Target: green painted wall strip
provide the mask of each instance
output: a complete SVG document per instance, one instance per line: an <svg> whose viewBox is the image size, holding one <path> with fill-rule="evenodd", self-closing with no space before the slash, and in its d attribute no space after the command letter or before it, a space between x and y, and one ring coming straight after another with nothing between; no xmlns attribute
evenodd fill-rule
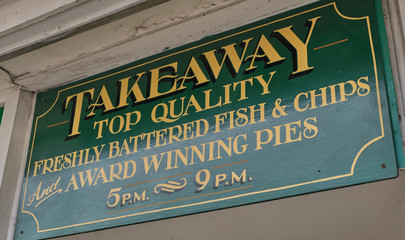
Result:
<svg viewBox="0 0 405 240"><path fill-rule="evenodd" d="M405 158L404 154L402 137L399 120L397 101L395 90L395 86L391 66L388 43L385 26L383 8L381 0L376 0L375 2L377 21L378 26L379 30L379 35L382 43L381 48L382 53L384 70L386 79L386 85L389 107L391 117L391 121L394 141L397 161L399 168L405 168Z"/></svg>
<svg viewBox="0 0 405 240"><path fill-rule="evenodd" d="M0 107L0 125L1 125L3 113L4 112L4 108L2 107Z"/></svg>

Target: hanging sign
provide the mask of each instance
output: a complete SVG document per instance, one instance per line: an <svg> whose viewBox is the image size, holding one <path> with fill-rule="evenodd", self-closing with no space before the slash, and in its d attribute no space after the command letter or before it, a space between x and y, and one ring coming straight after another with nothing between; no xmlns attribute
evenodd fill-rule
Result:
<svg viewBox="0 0 405 240"><path fill-rule="evenodd" d="M38 95L15 235L16 239L44 238L129 224L212 210L395 177L397 170L386 85L388 69L384 69L384 32L379 3L372 0L323 1L198 41Z"/></svg>

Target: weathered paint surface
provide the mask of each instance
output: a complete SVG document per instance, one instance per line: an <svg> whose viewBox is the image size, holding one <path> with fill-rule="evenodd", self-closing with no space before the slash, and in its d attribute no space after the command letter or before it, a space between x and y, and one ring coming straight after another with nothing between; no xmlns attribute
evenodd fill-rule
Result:
<svg viewBox="0 0 405 240"><path fill-rule="evenodd" d="M84 78L128 63L186 43L198 40L208 35L217 33L266 17L313 2L312 0L254 0L256 2L239 0L223 0L219 1L213 0L174 0L91 30L73 37L9 60L3 61L0 65L16 76L16 83L33 90L42 91Z"/></svg>

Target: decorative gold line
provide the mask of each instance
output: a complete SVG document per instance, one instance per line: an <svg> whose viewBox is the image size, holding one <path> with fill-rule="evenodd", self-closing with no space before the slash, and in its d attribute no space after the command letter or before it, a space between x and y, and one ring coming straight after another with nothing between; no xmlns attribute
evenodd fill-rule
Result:
<svg viewBox="0 0 405 240"><path fill-rule="evenodd" d="M370 145L375 142L383 138L383 136L378 136L380 137L377 137L373 139L363 146L357 154L352 164L351 171L352 174L354 174L354 169L358 159L363 151Z"/></svg>
<svg viewBox="0 0 405 240"><path fill-rule="evenodd" d="M253 187L253 185L249 186L232 189L226 190L218 192L211 193L202 195L195 196L179 199L169 201L153 204L137 207L115 211L107 213L108 214L110 214L122 212L137 209L142 208L159 205L175 202L185 200L202 197L214 195L227 192L244 189Z"/></svg>
<svg viewBox="0 0 405 240"><path fill-rule="evenodd" d="M343 18L351 20L361 20L367 18L367 16L363 17L349 17L344 15L339 11L337 7L336 2L333 2L332 5L333 5L335 10L338 14L339 15Z"/></svg>
<svg viewBox="0 0 405 240"><path fill-rule="evenodd" d="M36 207L42 203L44 201L56 193L61 194L59 193L63 190L61 189L59 189L59 190L52 193L43 199L34 206Z"/></svg>
<svg viewBox="0 0 405 240"><path fill-rule="evenodd" d="M64 124L69 122L70 121L66 121L58 123L51 125L47 126L47 128L49 128L60 125Z"/></svg>
<svg viewBox="0 0 405 240"><path fill-rule="evenodd" d="M348 39L345 39L335 42L325 45L315 48L313 49L316 50L327 47L337 44L342 43L348 41Z"/></svg>
<svg viewBox="0 0 405 240"><path fill-rule="evenodd" d="M52 106L43 114L37 117L38 118L36 119L41 118L49 113L56 104L59 98L61 90L60 92L59 90L56 98Z"/></svg>
<svg viewBox="0 0 405 240"><path fill-rule="evenodd" d="M33 217L37 225L37 232L41 232L41 230L39 230L39 224L37 220L35 215L32 213L31 212L22 210L22 212L30 215Z"/></svg>
<svg viewBox="0 0 405 240"><path fill-rule="evenodd" d="M229 166L238 164L248 162L248 160L243 160L245 161L235 162L237 163L232 163L224 165L213 167L213 169L216 169Z"/></svg>
<svg viewBox="0 0 405 240"><path fill-rule="evenodd" d="M134 186L146 183L157 181L166 179L180 176L191 174L193 172L189 172L185 173L172 176L170 176L158 179L151 180L142 182L129 185L123 187L125 188Z"/></svg>

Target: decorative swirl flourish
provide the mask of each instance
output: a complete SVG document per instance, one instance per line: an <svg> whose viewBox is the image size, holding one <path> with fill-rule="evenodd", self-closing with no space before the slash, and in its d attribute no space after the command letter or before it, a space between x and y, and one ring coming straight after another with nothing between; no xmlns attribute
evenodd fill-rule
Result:
<svg viewBox="0 0 405 240"><path fill-rule="evenodd" d="M185 178L181 178L180 181L181 181L184 183L172 181L168 181L167 183L162 183L155 186L154 192L156 193L163 192L168 193L172 193L176 191L182 190L186 185L187 184L187 180Z"/></svg>

